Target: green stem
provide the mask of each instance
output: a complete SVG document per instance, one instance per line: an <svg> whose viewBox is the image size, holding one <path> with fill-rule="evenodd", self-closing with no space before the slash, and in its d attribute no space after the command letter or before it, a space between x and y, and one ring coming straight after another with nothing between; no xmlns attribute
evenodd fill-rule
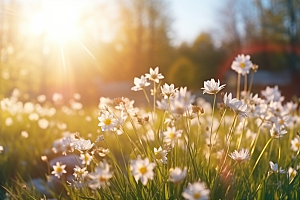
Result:
<svg viewBox="0 0 300 200"><path fill-rule="evenodd" d="M241 166L240 163L238 163L241 171L242 173L242 177L244 178L244 182L245 181L249 191L249 195L248 193L247 198L248 200L248 195L252 196L251 195L251 187L249 181L249 179L247 179L244 173L244 171L243 171Z"/></svg>
<svg viewBox="0 0 300 200"><path fill-rule="evenodd" d="M240 83L241 75L242 74L238 73L237 87L237 92L236 96L237 94L237 99L241 99L239 98L240 88Z"/></svg>
<svg viewBox="0 0 300 200"><path fill-rule="evenodd" d="M212 139L213 125L214 114L215 104L216 98L216 94L214 94L213 106L212 111L212 119L211 123L210 136L210 142L209 146L210 144L209 155L207 168L207 172L209 178L209 170L210 162L212 147L212 142L211 137Z"/></svg>
<svg viewBox="0 0 300 200"><path fill-rule="evenodd" d="M250 174L250 178L251 177L256 167L264 152L271 141L272 141L273 137L271 137L266 144L262 150L257 160L256 161L256 162Z"/></svg>
<svg viewBox="0 0 300 200"><path fill-rule="evenodd" d="M250 93L248 94L250 94L252 87L254 77L254 73L252 70L251 74L251 78L248 92Z"/></svg>

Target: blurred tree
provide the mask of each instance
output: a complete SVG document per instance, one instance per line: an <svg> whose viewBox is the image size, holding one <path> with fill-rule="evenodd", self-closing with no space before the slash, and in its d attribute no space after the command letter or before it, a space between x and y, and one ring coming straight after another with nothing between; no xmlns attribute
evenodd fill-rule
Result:
<svg viewBox="0 0 300 200"><path fill-rule="evenodd" d="M178 57L172 65L168 74L167 75L167 80L170 84L171 83L175 84L176 87L182 87L186 86L190 89L196 88L195 87L195 78L199 75L195 73L197 72L197 66L188 58L183 56L179 57Z"/></svg>
<svg viewBox="0 0 300 200"><path fill-rule="evenodd" d="M161 0L117 0L120 11L120 29L118 32L116 37L124 49L123 54L125 54L128 62L122 62L123 68L126 69L121 78L132 79L132 76L138 76L148 71L150 67L160 66L162 72L166 71L167 67L171 61L172 49L169 36L171 21L167 11L167 7L165 1ZM118 66L114 68L118 71Z"/></svg>

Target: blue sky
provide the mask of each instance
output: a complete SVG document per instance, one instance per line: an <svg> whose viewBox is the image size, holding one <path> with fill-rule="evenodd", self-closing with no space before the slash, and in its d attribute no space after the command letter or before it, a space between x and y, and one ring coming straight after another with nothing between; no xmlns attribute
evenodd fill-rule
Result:
<svg viewBox="0 0 300 200"><path fill-rule="evenodd" d="M175 33L175 39L177 44L183 41L192 42L196 38L199 33L212 30L216 28L218 16L217 15L218 11L222 5L223 0L170 0L169 2L171 7L170 10L172 16L174 20L173 25L173 29Z"/></svg>

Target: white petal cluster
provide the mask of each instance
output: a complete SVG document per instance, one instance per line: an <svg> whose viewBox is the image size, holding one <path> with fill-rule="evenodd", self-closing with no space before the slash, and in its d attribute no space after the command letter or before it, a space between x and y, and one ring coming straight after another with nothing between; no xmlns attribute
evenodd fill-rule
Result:
<svg viewBox="0 0 300 200"><path fill-rule="evenodd" d="M95 172L89 174L88 176L90 180L88 181L88 185L91 189L95 190L97 189L104 188L109 185L111 184L108 182L111 177L112 179L112 173L111 173L109 168L110 168L109 164L108 164L105 159L102 163L101 161L100 164L96 167Z"/></svg>
<svg viewBox="0 0 300 200"><path fill-rule="evenodd" d="M202 182L196 182L192 184L190 183L189 183L187 188L182 192L182 195L185 199L190 200L207 200L209 199L210 191L209 189L206 189L205 184Z"/></svg>
<svg viewBox="0 0 300 200"><path fill-rule="evenodd" d="M169 181L176 183L178 183L184 180L187 174L187 170L186 166L183 170L181 168L177 167L173 168L172 168L168 171L170 172L170 176Z"/></svg>
<svg viewBox="0 0 300 200"><path fill-rule="evenodd" d="M224 97L223 101L226 106L231 108L239 117L240 118L244 118L248 116L247 111L247 104L246 104L242 101L235 98L232 98L232 94L230 92L228 96L227 93L224 96Z"/></svg>
<svg viewBox="0 0 300 200"><path fill-rule="evenodd" d="M154 176L154 174L153 169L154 169L156 165L155 163L151 163L148 158L146 158L143 160L142 160L140 155L139 155L136 160L131 160L130 165L130 169L132 174L137 182L140 180L144 186L145 185L146 185L148 181L148 179L153 180Z"/></svg>
<svg viewBox="0 0 300 200"><path fill-rule="evenodd" d="M233 62L231 66L232 69L238 73L244 75L248 74L253 65L251 61L250 60L250 56L248 55L244 56L246 55L240 54L242 55L238 55Z"/></svg>
<svg viewBox="0 0 300 200"><path fill-rule="evenodd" d="M150 80L155 81L153 82L159 83L159 79L163 79L165 77L160 73L159 72L159 67L157 67L153 70L154 69L150 68L150 74L146 73L145 76L147 78Z"/></svg>
<svg viewBox="0 0 300 200"><path fill-rule="evenodd" d="M236 162L241 163L247 160L248 158L249 160L249 153L248 149L243 149L239 151L239 152L235 150L235 151L228 155L230 156L230 157L236 161Z"/></svg>
<svg viewBox="0 0 300 200"><path fill-rule="evenodd" d="M269 162L271 170L276 173L279 173L277 172L282 173L286 173L286 171L281 168L283 167L278 168L278 164L276 162L275 164L271 161Z"/></svg>
<svg viewBox="0 0 300 200"><path fill-rule="evenodd" d="M134 82L135 86L132 87L131 90L136 91L143 90L145 87L150 85L150 83L148 82L146 77L142 75L141 78L137 78L137 77L134 78Z"/></svg>
<svg viewBox="0 0 300 200"><path fill-rule="evenodd" d="M203 94L207 93L208 94L216 94L225 87L225 84L224 84L220 86L220 82L219 79L217 83L214 79L210 79L212 80L204 81L204 87L200 89L203 89L203 91L204 89Z"/></svg>
<svg viewBox="0 0 300 200"><path fill-rule="evenodd" d="M161 92L162 92L161 94L163 95L164 99L167 99L171 97L174 97L174 95L177 90L177 88L175 88L174 84L169 85L166 83L162 86L161 87Z"/></svg>

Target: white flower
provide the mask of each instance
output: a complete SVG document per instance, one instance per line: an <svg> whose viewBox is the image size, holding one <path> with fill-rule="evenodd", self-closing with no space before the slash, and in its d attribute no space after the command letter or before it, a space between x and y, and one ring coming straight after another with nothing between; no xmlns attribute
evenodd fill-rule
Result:
<svg viewBox="0 0 300 200"><path fill-rule="evenodd" d="M45 162L49 161L48 160L47 156L41 156L41 160Z"/></svg>
<svg viewBox="0 0 300 200"><path fill-rule="evenodd" d="M30 113L28 117L30 121L37 121L39 119L39 115L36 113Z"/></svg>
<svg viewBox="0 0 300 200"><path fill-rule="evenodd" d="M291 149L296 152L298 151L300 146L300 142L298 137L296 137L292 140L291 141Z"/></svg>
<svg viewBox="0 0 300 200"><path fill-rule="evenodd" d="M238 55L233 62L231 66L231 68L237 72L238 73L244 75L248 74L250 70L251 69L253 64L252 63L250 60L250 56L249 55L245 56L242 54L243 55Z"/></svg>
<svg viewBox="0 0 300 200"><path fill-rule="evenodd" d="M190 182L188 186L182 193L182 195L185 199L192 200L208 200L209 198L210 190L205 188L205 184L201 182L196 182L192 184Z"/></svg>
<svg viewBox="0 0 300 200"><path fill-rule="evenodd" d="M187 168L185 167L182 171L181 168L177 167L174 168L176 169L172 168L169 170L170 174L169 182L170 181L176 183L178 183L182 181L183 181L183 180L186 176L187 172Z"/></svg>
<svg viewBox="0 0 300 200"><path fill-rule="evenodd" d="M273 124L273 125L270 130L270 133L272 137L277 138L284 137L282 136L288 132L282 128L280 124L274 123Z"/></svg>
<svg viewBox="0 0 300 200"><path fill-rule="evenodd" d="M176 130L176 128L174 127L167 127L167 130L163 132L164 139L162 140L166 143L170 143L172 146L173 147L174 147L176 139L177 140L180 136L181 138L182 130Z"/></svg>
<svg viewBox="0 0 300 200"><path fill-rule="evenodd" d="M1 152L5 149L4 148L1 144L0 147L0 153L3 153Z"/></svg>
<svg viewBox="0 0 300 200"><path fill-rule="evenodd" d="M297 174L297 171L294 169L290 167L289 167L288 171L288 175L289 181L293 180Z"/></svg>
<svg viewBox="0 0 300 200"><path fill-rule="evenodd" d="M207 93L210 94L216 94L225 87L225 84L224 84L220 86L220 82L218 79L218 83L217 81L216 83L214 79L209 80L211 81L207 80L209 81L204 81L204 88L200 88L203 89L204 89L203 94Z"/></svg>
<svg viewBox="0 0 300 200"><path fill-rule="evenodd" d="M261 93L265 98L267 102L272 102L270 101L277 102L282 102L284 99L285 98L281 96L281 94L280 90L279 90L277 85L273 88L272 88L268 86L267 85L266 89L261 91Z"/></svg>
<svg viewBox="0 0 300 200"><path fill-rule="evenodd" d="M162 86L161 87L161 91L164 98L165 99L167 99L174 96L174 95L177 90L177 88L175 88L174 84L169 85L166 83Z"/></svg>
<svg viewBox="0 0 300 200"><path fill-rule="evenodd" d="M162 76L160 72L159 74L159 67L157 67L153 70L154 69L150 68L150 74L146 73L148 74L145 74L146 78L150 78L148 79L154 81L157 83L159 83L159 79L163 79L164 78L163 74Z"/></svg>
<svg viewBox="0 0 300 200"><path fill-rule="evenodd" d="M28 136L29 136L27 131L23 131L22 130L21 135L23 138L28 138Z"/></svg>
<svg viewBox="0 0 300 200"><path fill-rule="evenodd" d="M241 163L248 159L249 159L249 153L248 149L243 149L238 152L236 150L230 154L229 155L230 157L236 161L236 162Z"/></svg>
<svg viewBox="0 0 300 200"><path fill-rule="evenodd" d="M154 174L153 170L156 165L155 163L150 163L148 158L146 158L143 160L142 161L140 154L137 158L137 160L131 160L130 167L130 169L137 183L140 180L144 186L145 184L146 186L148 179L153 180L154 176Z"/></svg>
<svg viewBox="0 0 300 200"><path fill-rule="evenodd" d="M240 119L244 118L248 116L247 111L247 104L243 103L243 101L241 101L235 98L232 98L232 94L230 92L228 96L227 97L227 93L225 93L223 101L226 106L231 108L236 114L237 115L238 115Z"/></svg>
<svg viewBox="0 0 300 200"><path fill-rule="evenodd" d="M37 100L38 102L42 103L46 100L46 96L44 95L39 95L38 97L37 95Z"/></svg>
<svg viewBox="0 0 300 200"><path fill-rule="evenodd" d="M74 172L73 174L76 179L80 179L81 180L85 178L83 177L86 177L88 173L88 170L87 172L86 167L84 167L82 168L76 165L75 164Z"/></svg>
<svg viewBox="0 0 300 200"><path fill-rule="evenodd" d="M74 150L75 149L76 149L80 151L84 151L89 150L94 146L94 143L90 143L92 142L89 140L79 139L81 140L77 140L73 141Z"/></svg>
<svg viewBox="0 0 300 200"><path fill-rule="evenodd" d="M284 169L283 171L281 166L278 170L278 165L276 162L275 164L271 161L269 162L271 170L276 173L279 173L277 172L281 173L285 173L285 171Z"/></svg>
<svg viewBox="0 0 300 200"><path fill-rule="evenodd" d="M13 125L13 121L11 117L9 117L5 119L5 122L6 126L12 126Z"/></svg>
<svg viewBox="0 0 300 200"><path fill-rule="evenodd" d="M157 149L154 147L154 149L155 159L159 162L165 164L167 164L167 158L166 156L168 152L160 147Z"/></svg>
<svg viewBox="0 0 300 200"><path fill-rule="evenodd" d="M86 165L84 164L89 165L93 158L93 156L91 155L87 152L83 154L80 154L80 159L82 160L82 164L84 165Z"/></svg>
<svg viewBox="0 0 300 200"><path fill-rule="evenodd" d="M108 164L105 159L104 162L100 162L100 163L96 168L94 173L90 173L89 176L90 180L88 181L88 185L90 188L95 190L98 189L106 187L109 183L108 181L111 177L112 179L112 174L109 169L109 164Z"/></svg>
<svg viewBox="0 0 300 200"><path fill-rule="evenodd" d="M113 114L108 112L105 112L103 113L98 118L99 122L100 121L98 125L99 126L101 127L102 131L113 131L117 125L118 124L116 119L114 118Z"/></svg>
<svg viewBox="0 0 300 200"><path fill-rule="evenodd" d="M63 95L58 93L54 93L52 97L52 100L56 103L58 103L63 100Z"/></svg>
<svg viewBox="0 0 300 200"><path fill-rule="evenodd" d="M131 90L136 91L143 90L145 87L151 85L149 84L151 83L147 82L147 78L142 75L141 78L137 78L137 77L134 78L134 82L135 86L132 87Z"/></svg>
<svg viewBox="0 0 300 200"><path fill-rule="evenodd" d="M44 129L48 128L49 124L49 121L43 118L39 120L38 119L38 124L41 129Z"/></svg>
<svg viewBox="0 0 300 200"><path fill-rule="evenodd" d="M67 171L65 169L66 165L62 165L58 162L55 163L57 164L53 166L53 170L51 174L53 174L59 178L64 174L62 173L67 173Z"/></svg>

